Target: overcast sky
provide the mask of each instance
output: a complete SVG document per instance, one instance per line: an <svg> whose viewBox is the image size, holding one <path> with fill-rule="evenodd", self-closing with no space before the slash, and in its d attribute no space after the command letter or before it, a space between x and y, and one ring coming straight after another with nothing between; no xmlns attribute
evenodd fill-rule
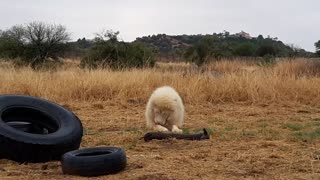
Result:
<svg viewBox="0 0 320 180"><path fill-rule="evenodd" d="M182 34L212 34L214 31L218 33L226 30L232 33L238 32L242 30L249 33L253 36L260 34L265 36L277 37L286 44L292 43L300 47L310 51L315 51L314 43L320 39L320 0L129 0L37 0L0 0L0 29L5 29L17 24L23 24L32 21L42 21L65 25L72 34L72 38L76 39L84 37L88 38L92 38L95 32L107 29L119 30L121 38L126 41L131 41L140 36L162 33L171 35Z"/></svg>

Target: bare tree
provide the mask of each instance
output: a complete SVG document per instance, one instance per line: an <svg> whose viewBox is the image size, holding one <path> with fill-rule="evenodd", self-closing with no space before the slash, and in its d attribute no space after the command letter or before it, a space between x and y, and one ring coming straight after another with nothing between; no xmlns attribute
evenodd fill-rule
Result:
<svg viewBox="0 0 320 180"><path fill-rule="evenodd" d="M70 35L67 31L65 27L61 25L49 24L42 22L32 22L25 25L18 25L14 26L7 30L1 31L0 36L0 56L12 58L20 57L23 62L30 65L34 68L37 68L40 64L40 66L49 59L55 60L53 62L58 62L59 57L63 55L63 52L66 48L66 42L70 39Z"/></svg>
<svg viewBox="0 0 320 180"><path fill-rule="evenodd" d="M17 25L12 27L8 30L7 31L3 31L2 36L7 38L11 38L21 43L24 43L25 41L25 36L24 38L25 32L24 27L20 25Z"/></svg>
<svg viewBox="0 0 320 180"><path fill-rule="evenodd" d="M54 25L46 24L42 22L32 22L25 26L25 36L27 43L29 47L29 51L28 56L31 57L26 59L32 59L31 65L42 64L46 59L51 58L56 60L63 49L62 47L65 42L68 41L70 36L65 27L61 25Z"/></svg>
<svg viewBox="0 0 320 180"><path fill-rule="evenodd" d="M105 30L100 31L102 32L96 33L95 32L95 37L96 35L95 40L96 42L100 41L104 41L109 40L114 43L115 42L119 41L118 40L118 36L120 33L119 31L107 30L103 29Z"/></svg>

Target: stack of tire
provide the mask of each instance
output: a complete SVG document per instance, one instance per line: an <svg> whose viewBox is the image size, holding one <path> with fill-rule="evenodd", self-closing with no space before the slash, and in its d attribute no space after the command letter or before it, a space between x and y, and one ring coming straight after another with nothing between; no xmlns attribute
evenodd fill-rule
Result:
<svg viewBox="0 0 320 180"><path fill-rule="evenodd" d="M126 155L122 149L113 147L105 147L89 148L78 150L80 146L83 133L83 128L80 120L74 113L55 103L42 99L30 96L12 95L2 95L0 98L0 158L4 158L20 162L28 162L37 163L57 160L61 160L62 164L62 169L65 174L75 174L85 176L92 176L103 175L117 172L123 169L126 165Z"/></svg>

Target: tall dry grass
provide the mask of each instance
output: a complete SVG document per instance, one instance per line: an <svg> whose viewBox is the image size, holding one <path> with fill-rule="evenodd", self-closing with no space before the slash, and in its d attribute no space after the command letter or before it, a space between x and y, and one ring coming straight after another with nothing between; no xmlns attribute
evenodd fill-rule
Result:
<svg viewBox="0 0 320 180"><path fill-rule="evenodd" d="M60 102L75 101L97 101L112 100L129 101L140 103L146 103L149 96L155 88L164 85L169 85L174 87L178 90L185 102L189 104L207 102L217 103L232 102L261 103L280 103L291 102L315 105L320 105L320 66L318 62L305 59L291 60L287 60L281 61L273 66L263 67L250 62L240 61L231 61L225 60L213 63L207 66L207 68L201 69L185 64L159 64L157 68L153 69L113 71L109 70L96 70L90 71L81 69L76 67L76 63L67 65L56 72L44 72L34 71L29 68L24 68L16 69L7 64L0 67L0 94L20 94L37 96Z"/></svg>

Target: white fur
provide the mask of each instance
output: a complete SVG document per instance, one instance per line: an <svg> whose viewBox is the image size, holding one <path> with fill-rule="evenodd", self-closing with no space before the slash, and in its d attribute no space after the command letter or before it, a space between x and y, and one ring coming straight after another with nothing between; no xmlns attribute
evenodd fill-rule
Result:
<svg viewBox="0 0 320 180"><path fill-rule="evenodd" d="M167 86L162 86L164 87L157 88L152 94L147 104L145 115L147 128L152 129L159 131L170 131L178 133L182 133L181 127L182 127L184 121L185 111L183 103L181 98L174 88Z"/></svg>

